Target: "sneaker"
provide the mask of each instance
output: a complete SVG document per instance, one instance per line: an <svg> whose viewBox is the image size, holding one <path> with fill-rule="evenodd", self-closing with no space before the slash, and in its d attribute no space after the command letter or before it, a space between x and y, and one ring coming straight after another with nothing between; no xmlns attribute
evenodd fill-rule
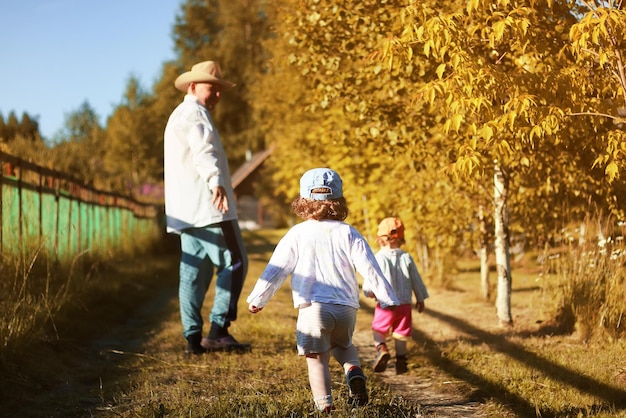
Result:
<svg viewBox="0 0 626 418"><path fill-rule="evenodd" d="M407 361L406 356L398 356L397 354L396 358L396 362L395 366L396 372L397 375L405 373L408 371Z"/></svg>
<svg viewBox="0 0 626 418"><path fill-rule="evenodd" d="M362 406L368 404L368 394L366 386L366 378L361 368L355 366L350 369L346 375L346 380L349 390L349 402L355 405Z"/></svg>
<svg viewBox="0 0 626 418"><path fill-rule="evenodd" d="M390 355L388 350L386 344L382 343L377 346L377 354L373 366L374 372L382 372L386 370L387 364L390 358Z"/></svg>
<svg viewBox="0 0 626 418"><path fill-rule="evenodd" d="M251 345L247 343L239 343L235 338L230 335L223 337L214 339L212 338L202 338L200 343L201 347L207 351L211 352L218 351L229 351L246 352L251 350Z"/></svg>
<svg viewBox="0 0 626 418"><path fill-rule="evenodd" d="M185 352L188 355L199 355L205 353L206 349L201 345L201 339L202 339L200 334L193 334L186 338L188 343Z"/></svg>

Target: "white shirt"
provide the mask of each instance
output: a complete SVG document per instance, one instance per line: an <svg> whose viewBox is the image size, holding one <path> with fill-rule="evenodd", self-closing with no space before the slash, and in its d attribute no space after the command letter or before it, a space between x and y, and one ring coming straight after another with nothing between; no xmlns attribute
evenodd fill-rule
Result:
<svg viewBox="0 0 626 418"><path fill-rule="evenodd" d="M308 220L292 227L280 241L274 251L267 266L247 299L248 303L258 307L264 307L290 274L294 308L303 307L315 302L345 305L359 309L359 287L356 272L360 274L367 285L374 293L383 307L399 304L399 300L391 287L384 277L367 242L355 228L343 222L328 220L320 221Z"/></svg>
<svg viewBox="0 0 626 418"><path fill-rule="evenodd" d="M381 248L375 255L381 269L396 293L402 304L412 304L412 295L414 294L418 302L423 302L429 295L416 266L410 254L399 248Z"/></svg>
<svg viewBox="0 0 626 418"><path fill-rule="evenodd" d="M192 95L186 95L183 101L171 114L165 129L164 140L164 175L166 224L168 232L179 232L184 228L205 226L238 218L227 158L221 139L206 108ZM226 213L221 213L212 203L212 188L216 186L223 186L227 193L229 209Z"/></svg>

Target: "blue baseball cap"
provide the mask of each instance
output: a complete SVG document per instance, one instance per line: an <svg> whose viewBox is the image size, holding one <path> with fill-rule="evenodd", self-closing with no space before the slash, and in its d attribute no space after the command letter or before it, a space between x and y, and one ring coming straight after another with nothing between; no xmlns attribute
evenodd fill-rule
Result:
<svg viewBox="0 0 626 418"><path fill-rule="evenodd" d="M315 168L304 173L300 180L300 196L304 198L316 200L325 200L339 198L343 196L342 189L342 181L338 173L328 168ZM313 193L312 190L320 188L327 189L325 192L317 192Z"/></svg>

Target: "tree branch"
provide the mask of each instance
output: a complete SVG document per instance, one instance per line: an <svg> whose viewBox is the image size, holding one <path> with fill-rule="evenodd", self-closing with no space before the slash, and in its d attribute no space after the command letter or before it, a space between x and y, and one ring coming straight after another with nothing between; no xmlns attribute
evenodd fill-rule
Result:
<svg viewBox="0 0 626 418"><path fill-rule="evenodd" d="M574 113L569 113L565 115L568 116L598 116L605 117L614 120L620 119L619 118L612 115L602 113L594 112L576 112Z"/></svg>

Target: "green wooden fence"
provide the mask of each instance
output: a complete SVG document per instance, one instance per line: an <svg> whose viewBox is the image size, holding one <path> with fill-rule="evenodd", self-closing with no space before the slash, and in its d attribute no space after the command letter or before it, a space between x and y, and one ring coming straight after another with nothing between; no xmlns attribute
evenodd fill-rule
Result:
<svg viewBox="0 0 626 418"><path fill-rule="evenodd" d="M41 248L61 259L87 251L96 253L114 251L134 242L149 242L162 236L162 211L159 205L141 203L130 197L92 188L63 173L33 164L0 151L0 200L0 254L21 255L27 249Z"/></svg>

